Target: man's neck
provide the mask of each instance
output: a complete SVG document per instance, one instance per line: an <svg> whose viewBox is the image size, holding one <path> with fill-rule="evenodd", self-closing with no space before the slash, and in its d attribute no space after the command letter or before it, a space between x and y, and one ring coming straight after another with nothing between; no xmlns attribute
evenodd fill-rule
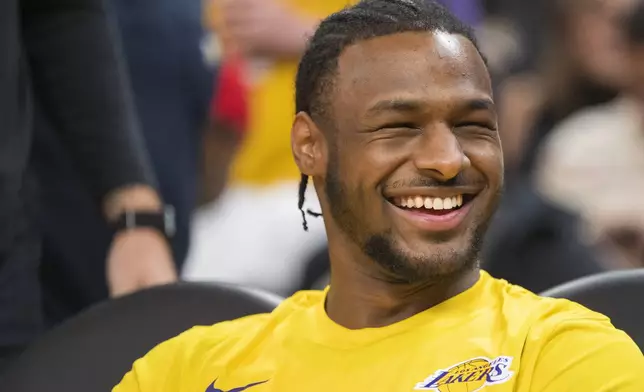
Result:
<svg viewBox="0 0 644 392"><path fill-rule="evenodd" d="M338 324L350 329L375 328L390 325L408 318L461 293L474 285L479 277L479 268L468 271L452 279L436 282L426 282L422 284L394 284L378 278L377 273L366 268L366 264L358 263L350 259L337 260L340 255L331 253L331 259L338 262L332 262L331 285L326 301L326 312L331 319Z"/></svg>

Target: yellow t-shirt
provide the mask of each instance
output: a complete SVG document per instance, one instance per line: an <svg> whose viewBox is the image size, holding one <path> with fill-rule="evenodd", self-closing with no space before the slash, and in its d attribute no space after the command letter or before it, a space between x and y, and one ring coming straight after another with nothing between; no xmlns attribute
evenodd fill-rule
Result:
<svg viewBox="0 0 644 392"><path fill-rule="evenodd" d="M301 175L293 160L290 139L290 133L295 110L294 99L294 85L298 59L274 61L260 75L250 88L249 97L249 128L242 145L232 165L231 182L255 185L264 185L281 181L298 180ZM309 17L324 18L356 0L282 0L298 12Z"/></svg>
<svg viewBox="0 0 644 392"><path fill-rule="evenodd" d="M626 334L614 328L606 317L566 300L543 298L482 272L479 281L470 289L436 306L407 319L386 327L357 330L344 329L328 318L324 309L325 292L301 292L288 299L271 314L256 315L207 327L196 327L157 347L137 363L113 392L215 392L219 391L280 392L308 392L351 391L388 392L422 390L441 392L546 392L644 392L644 357L635 344Z"/></svg>

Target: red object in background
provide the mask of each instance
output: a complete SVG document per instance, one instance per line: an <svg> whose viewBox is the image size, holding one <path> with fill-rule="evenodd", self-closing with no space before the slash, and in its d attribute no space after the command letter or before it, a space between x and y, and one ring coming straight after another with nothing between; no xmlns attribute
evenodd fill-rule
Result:
<svg viewBox="0 0 644 392"><path fill-rule="evenodd" d="M248 91L244 76L244 64L242 60L237 58L229 58L221 63L218 73L218 77L216 81L216 90L212 101L211 116L217 120L231 126L237 132L241 134L246 132L248 124Z"/></svg>

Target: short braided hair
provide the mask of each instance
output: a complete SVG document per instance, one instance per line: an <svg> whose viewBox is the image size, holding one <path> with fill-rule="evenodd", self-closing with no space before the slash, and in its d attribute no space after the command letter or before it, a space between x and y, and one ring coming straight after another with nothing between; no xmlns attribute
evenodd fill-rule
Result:
<svg viewBox="0 0 644 392"><path fill-rule="evenodd" d="M323 20L310 40L299 64L295 85L295 99L296 113L304 112L316 120L330 121L330 100L336 77L339 57L347 47L364 40L406 32L442 32L464 36L480 51L472 29L449 12L444 6L433 0L363 0L332 15ZM302 213L304 230L308 229L304 209L305 194L309 177L302 174L299 190L298 207ZM310 215L320 215L307 210Z"/></svg>

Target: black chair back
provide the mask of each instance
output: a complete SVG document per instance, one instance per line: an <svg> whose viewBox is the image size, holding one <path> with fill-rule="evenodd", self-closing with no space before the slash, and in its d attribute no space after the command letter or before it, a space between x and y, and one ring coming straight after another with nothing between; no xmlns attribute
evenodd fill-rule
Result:
<svg viewBox="0 0 644 392"><path fill-rule="evenodd" d="M626 332L638 345L644 352L644 269L635 269L631 270L621 270L602 273L582 278L557 286L542 293L541 296L570 299L590 309L608 316L616 327Z"/></svg>
<svg viewBox="0 0 644 392"><path fill-rule="evenodd" d="M67 392L110 391L130 369L134 361L144 355L156 345L196 325L208 325L249 315L271 312L282 299L266 292L231 285L215 283L181 283L146 290L97 305L49 332L36 342L8 368L0 382L1 390L26 392L63 391Z"/></svg>

